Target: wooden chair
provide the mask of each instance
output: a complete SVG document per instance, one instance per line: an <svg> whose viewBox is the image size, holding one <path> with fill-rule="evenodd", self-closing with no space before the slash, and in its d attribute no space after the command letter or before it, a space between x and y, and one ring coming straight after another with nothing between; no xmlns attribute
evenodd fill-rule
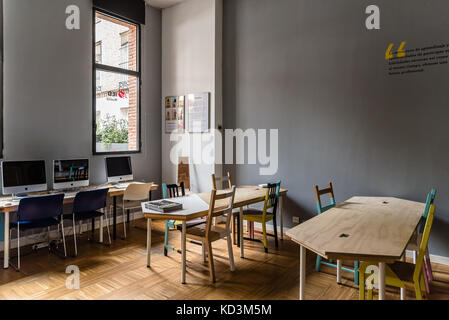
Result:
<svg viewBox="0 0 449 320"><path fill-rule="evenodd" d="M431 228L433 223L435 207L432 203L429 210L424 229L422 241L419 248L419 253L417 259L416 264L399 261L394 262L396 263L386 265L386 274L385 279L386 285L401 288L401 300L405 299L404 291L407 287L411 287L414 289L417 300L422 300L423 296L426 292L424 280L423 264L430 235ZM359 297L360 301L365 299L365 279L370 275L366 273L367 267L371 265L377 265L377 262L367 262L362 263L360 267ZM368 287L368 298L373 299L373 289Z"/></svg>
<svg viewBox="0 0 449 320"><path fill-rule="evenodd" d="M216 241L223 238L227 237L228 252L231 272L235 270L231 238L230 229L230 223L235 194L235 186L233 186L231 190L217 194L217 192L214 188L211 192L209 211L207 216L206 223L198 226L192 227L187 229L186 234L187 238L199 241L207 248L210 274L210 278L213 283L216 281L215 274L212 247L212 242ZM226 222L225 227L217 226L212 223L213 219L220 216L226 216ZM227 207L215 209L216 201L228 199ZM203 258L204 260L204 253Z"/></svg>
<svg viewBox="0 0 449 320"><path fill-rule="evenodd" d="M227 176L223 177L216 177L215 174L212 174L212 185L214 190L219 190L217 187L217 182L221 182L222 184L222 188L225 189L231 189L232 187L232 178L230 172L227 172ZM227 186L223 185L223 182L227 182Z"/></svg>
<svg viewBox="0 0 449 320"><path fill-rule="evenodd" d="M249 208L243 211L243 219L249 223L254 222L261 223L263 232L263 238L262 242L264 246L265 252L268 252L267 236L275 236L275 245L278 249L278 240L277 231L276 214L278 201L279 197L280 187L280 182L272 184L267 184L263 210L262 211L255 209ZM273 220L274 234L275 235L267 234L266 229L266 223ZM267 211L272 208L271 212ZM252 238L247 240L253 240Z"/></svg>
<svg viewBox="0 0 449 320"><path fill-rule="evenodd" d="M421 220L412 238L407 247L407 250L413 251L413 262L416 264L419 247L422 241L423 234L425 225L430 207L434 202L437 190L433 189L428 193L427 197L425 209L421 218ZM429 253L428 248L426 248L424 264L423 265L424 277L426 288L427 293L430 294L430 288L429 284L433 279L433 274L430 261L430 257ZM404 259L405 261L405 254Z"/></svg>
<svg viewBox="0 0 449 320"><path fill-rule="evenodd" d="M327 188L320 190L318 186L314 186L315 195L316 199L317 213L321 214L328 210L332 208L336 205L334 193L332 183L329 183ZM354 269L343 267L341 265L341 261L337 259L337 265L331 259L329 262L323 261L321 256L317 254L316 265L316 272L320 271L320 265L326 265L337 269L337 281L340 282L341 270L345 270L354 274L354 280L355 284L358 284L359 277L358 272L359 265L359 261L354 261ZM328 194L330 195L329 205L323 206L321 199L321 196Z"/></svg>
<svg viewBox="0 0 449 320"><path fill-rule="evenodd" d="M222 189L231 189L233 184L232 177L230 172L227 172L227 175L223 177L218 177L214 174L211 175L212 179L212 188L216 190L220 190L220 188L217 188L217 183L221 181L221 185ZM236 211L232 213L232 229L233 241L234 245L240 245L238 240L240 229L239 231L240 226L239 221L239 211Z"/></svg>
<svg viewBox="0 0 449 320"><path fill-rule="evenodd" d="M149 194L151 190L153 183L144 183L146 184L138 183L132 183L128 185L125 191L122 199L122 203L118 203L117 207L122 209L123 215L124 238L126 239L127 235L126 230L126 222L125 211L129 214L130 210L137 209L141 209L141 203L144 201L149 201ZM134 219L134 212L133 217Z"/></svg>
<svg viewBox="0 0 449 320"><path fill-rule="evenodd" d="M176 248L169 244L169 232L172 231L177 230L181 231L182 229L181 222L173 220L166 220L165 223L164 249L164 255L167 256L168 254L168 249L181 253L181 250ZM185 191L184 182L181 182L179 185L175 184L162 184L163 199L182 197L186 195ZM187 222L187 228L193 227L206 222L206 219L195 219Z"/></svg>

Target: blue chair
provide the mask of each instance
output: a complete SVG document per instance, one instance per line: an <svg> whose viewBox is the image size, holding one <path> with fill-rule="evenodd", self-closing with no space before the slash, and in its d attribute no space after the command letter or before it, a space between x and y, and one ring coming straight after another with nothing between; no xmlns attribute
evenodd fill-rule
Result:
<svg viewBox="0 0 449 320"><path fill-rule="evenodd" d="M64 255L66 258L66 248L62 215L64 194L57 194L55 195L24 198L20 200L17 215L17 221L11 222L10 225L10 238L12 229L17 229L17 246L18 262L17 267L13 266L18 272L20 269L20 231L38 228L48 228L48 239L50 240L50 227L56 225L61 226L64 249ZM49 248L50 246L50 241L49 242Z"/></svg>
<svg viewBox="0 0 449 320"><path fill-rule="evenodd" d="M336 205L334 193L332 183L328 183L328 188L320 190L318 186L315 186L315 192L317 211L318 214L321 214L328 210L332 208ZM357 286L359 283L359 275L358 271L359 267L359 261L354 261L354 269L343 267L340 269L350 272L354 274L354 282ZM317 254L316 265L316 271L319 272L321 265L326 265L331 267L338 268L338 265L333 263L332 259L329 262L323 261L321 256ZM330 204L324 207L321 201L321 196L329 193L330 199Z"/></svg>
<svg viewBox="0 0 449 320"><path fill-rule="evenodd" d="M72 214L64 215L64 219L72 219L75 251L75 256L79 253L77 252L76 231L76 222L80 222L86 220L92 220L92 230L94 231L95 218L100 218L100 242L103 243L103 219L105 217L109 240L109 244L111 244L111 240L109 228L109 221L106 214L106 201L109 188L101 189L80 192L76 194L73 205Z"/></svg>

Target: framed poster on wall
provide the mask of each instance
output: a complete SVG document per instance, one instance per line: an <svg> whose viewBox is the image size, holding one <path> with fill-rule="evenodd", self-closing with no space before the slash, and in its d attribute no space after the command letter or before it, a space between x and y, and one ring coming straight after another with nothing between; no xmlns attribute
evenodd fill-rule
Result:
<svg viewBox="0 0 449 320"><path fill-rule="evenodd" d="M201 133L209 131L210 105L210 95L207 91L206 93L194 94L188 94L186 97L186 111L187 117L186 122L187 131L191 133Z"/></svg>
<svg viewBox="0 0 449 320"><path fill-rule="evenodd" d="M165 133L171 133L176 131L179 132L183 132L185 124L184 120L185 118L185 100L184 96L169 96L165 98Z"/></svg>

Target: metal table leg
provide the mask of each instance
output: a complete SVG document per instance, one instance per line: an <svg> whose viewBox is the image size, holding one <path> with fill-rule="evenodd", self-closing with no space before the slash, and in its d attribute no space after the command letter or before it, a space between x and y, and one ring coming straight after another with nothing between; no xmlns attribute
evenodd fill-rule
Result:
<svg viewBox="0 0 449 320"><path fill-rule="evenodd" d="M115 196L113 196L113 240L116 240L117 234L117 197Z"/></svg>

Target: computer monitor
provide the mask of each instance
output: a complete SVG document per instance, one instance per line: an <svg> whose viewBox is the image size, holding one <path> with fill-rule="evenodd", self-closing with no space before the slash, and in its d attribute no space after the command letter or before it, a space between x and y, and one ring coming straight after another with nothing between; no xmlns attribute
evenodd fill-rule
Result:
<svg viewBox="0 0 449 320"><path fill-rule="evenodd" d="M131 163L131 159L130 155L125 157L114 157L106 158L106 171L107 175L108 183L114 183L128 181L133 180L132 168Z"/></svg>
<svg viewBox="0 0 449 320"><path fill-rule="evenodd" d="M39 161L3 161L1 166L2 178L2 194L25 194L29 192L47 191L47 186L45 164L44 159Z"/></svg>
<svg viewBox="0 0 449 320"><path fill-rule="evenodd" d="M71 188L84 187L89 186L89 159L77 159L73 160L53 160L53 189L66 189Z"/></svg>

